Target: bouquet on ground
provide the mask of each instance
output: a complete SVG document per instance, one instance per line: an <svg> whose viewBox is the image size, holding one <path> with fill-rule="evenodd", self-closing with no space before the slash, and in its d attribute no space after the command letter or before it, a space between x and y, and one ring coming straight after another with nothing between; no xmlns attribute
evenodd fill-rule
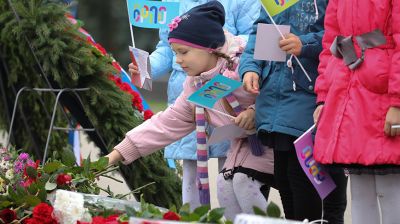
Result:
<svg viewBox="0 0 400 224"><path fill-rule="evenodd" d="M35 214L42 214L38 219L43 216L48 218L41 223L53 223L51 220L53 216L45 216L49 213L52 214L52 207L48 204L47 195L57 189L61 189L91 194L99 194L101 190L110 192L110 189L102 189L97 185L96 180L101 176L107 177L115 179L107 174L119 168L108 165L108 159L104 157L92 163L89 159L83 160L82 166L76 166L75 158L71 150L67 149L61 151L61 155L55 156L61 160L51 160L42 166L39 160L35 160L27 153L21 153L13 149L0 148L0 223L20 223L23 221L27 223L35 217Z"/></svg>

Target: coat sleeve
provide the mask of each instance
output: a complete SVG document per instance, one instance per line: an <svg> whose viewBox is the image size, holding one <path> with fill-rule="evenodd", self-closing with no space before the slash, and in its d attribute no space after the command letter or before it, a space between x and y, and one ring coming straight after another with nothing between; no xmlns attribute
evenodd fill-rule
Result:
<svg viewBox="0 0 400 224"><path fill-rule="evenodd" d="M255 20L259 17L260 8L261 8L259 0L239 0L238 3L236 12L234 15L234 19L233 17L236 27L237 33L236 35L241 37L242 38L246 41L247 41L249 36L248 35L252 32L252 28L251 24L253 24Z"/></svg>
<svg viewBox="0 0 400 224"><path fill-rule="evenodd" d="M393 34L393 38L395 47L391 62L389 77L389 86L388 91L390 98L390 106L400 107L400 25L399 27L400 21L400 0L394 0L392 4L392 23L391 25Z"/></svg>
<svg viewBox="0 0 400 224"><path fill-rule="evenodd" d="M166 109L166 110L155 115L151 118L127 133L124 140L117 145L114 149L120 153L124 159L123 163L128 164L141 157L146 156L180 139L195 130L193 106L186 101L186 95L181 94L173 105Z"/></svg>
<svg viewBox="0 0 400 224"><path fill-rule="evenodd" d="M330 86L330 80L332 79L325 74L325 70L329 59L332 55L330 51L330 47L336 36L340 33L338 24L337 19L337 0L330 0L326 11L325 18L325 33L322 40L322 47L323 49L319 57L320 63L318 69L319 76L317 78L315 88L315 92L317 95L317 103L324 102L329 90Z"/></svg>
<svg viewBox="0 0 400 224"><path fill-rule="evenodd" d="M245 49L242 55L241 56L239 66L239 75L243 80L243 75L247 72L251 71L257 73L260 77L265 62L261 60L258 60L254 59L254 53L256 37L258 23L270 23L270 21L267 17L267 15L264 11L264 9L260 9L260 15L258 19L254 22L252 30L250 34L249 33L249 38Z"/></svg>
<svg viewBox="0 0 400 224"><path fill-rule="evenodd" d="M155 51L151 53L150 57L150 61L152 78L156 80L167 74L172 70L173 56L173 52L169 44L168 39L168 30L166 29L160 29L159 33L160 39L160 40L157 45Z"/></svg>
<svg viewBox="0 0 400 224"><path fill-rule="evenodd" d="M315 23L314 24L310 26L310 32L306 34L302 35L298 35L301 41L303 46L302 48L300 57L310 58L311 59L318 60L319 54L321 53L322 49L322 38L324 34L324 20L325 16L326 4L327 4L325 0L323 0L318 4L318 8L319 16Z"/></svg>

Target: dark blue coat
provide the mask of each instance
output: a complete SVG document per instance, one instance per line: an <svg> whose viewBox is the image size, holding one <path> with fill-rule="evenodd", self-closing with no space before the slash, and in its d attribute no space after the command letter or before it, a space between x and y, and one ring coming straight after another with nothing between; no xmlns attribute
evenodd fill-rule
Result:
<svg viewBox="0 0 400 224"><path fill-rule="evenodd" d="M256 122L257 130L263 129L269 132L275 132L287 134L295 136L299 136L313 125L313 113L315 109L316 96L314 93L314 88L315 80L318 74L317 69L319 62L318 56L322 49L322 38L324 31L323 23L327 1L325 0L318 0L317 3L319 15L317 19L313 0L300 0L299 2L274 17L273 18L278 25L291 25L291 32L299 37L303 45L300 57L298 57L312 80L311 83L307 78L294 58L293 61L294 74L287 66L285 62L278 62L255 60L253 57L258 23L264 23L271 24L271 21L263 8L258 19L254 24L253 30L249 37L249 41L246 47L245 51L240 60L239 74L243 77L244 73L251 71L255 72L260 75L260 94L256 100Z"/></svg>

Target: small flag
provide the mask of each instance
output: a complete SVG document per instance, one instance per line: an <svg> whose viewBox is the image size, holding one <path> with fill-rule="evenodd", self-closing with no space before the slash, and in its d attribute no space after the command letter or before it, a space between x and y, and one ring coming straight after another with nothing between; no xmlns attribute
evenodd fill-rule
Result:
<svg viewBox="0 0 400 224"><path fill-rule="evenodd" d="M68 141L71 146L72 146L73 152L75 156L76 162L76 164L80 166L81 164L81 157L80 144L80 140L79 131L77 130L70 130L68 136ZM77 125L76 128L79 128L79 125Z"/></svg>
<svg viewBox="0 0 400 224"><path fill-rule="evenodd" d="M264 7L272 17L282 12L292 6L300 0L261 0L261 2Z"/></svg>
<svg viewBox="0 0 400 224"><path fill-rule="evenodd" d="M147 28L153 28L157 29L162 28L167 28L169 23L176 17L179 16L179 2L165 2L159 1L137 0L127 0L129 19L131 25L133 26Z"/></svg>
<svg viewBox="0 0 400 224"><path fill-rule="evenodd" d="M213 78L209 81L202 87L188 97L188 101L197 105L208 108L212 108L216 102L242 86L241 82L228 78L220 74L218 74Z"/></svg>
<svg viewBox="0 0 400 224"><path fill-rule="evenodd" d="M299 162L305 173L317 191L322 200L331 193L336 187L336 186L328 172L325 169L322 164L317 163L314 159L313 154L313 149L314 151L312 132L315 126L313 126L308 130L304 134L294 141L296 152Z"/></svg>

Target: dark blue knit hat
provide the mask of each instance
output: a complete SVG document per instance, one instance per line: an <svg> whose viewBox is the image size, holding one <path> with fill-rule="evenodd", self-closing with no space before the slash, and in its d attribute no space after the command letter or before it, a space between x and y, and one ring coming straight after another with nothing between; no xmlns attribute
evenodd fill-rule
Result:
<svg viewBox="0 0 400 224"><path fill-rule="evenodd" d="M170 30L169 36L168 38L170 43L178 43L201 49L213 50L224 45L225 41L225 37L223 29L223 26L225 22L225 13L223 5L217 1L212 1L195 7L179 17L177 17L169 24Z"/></svg>

